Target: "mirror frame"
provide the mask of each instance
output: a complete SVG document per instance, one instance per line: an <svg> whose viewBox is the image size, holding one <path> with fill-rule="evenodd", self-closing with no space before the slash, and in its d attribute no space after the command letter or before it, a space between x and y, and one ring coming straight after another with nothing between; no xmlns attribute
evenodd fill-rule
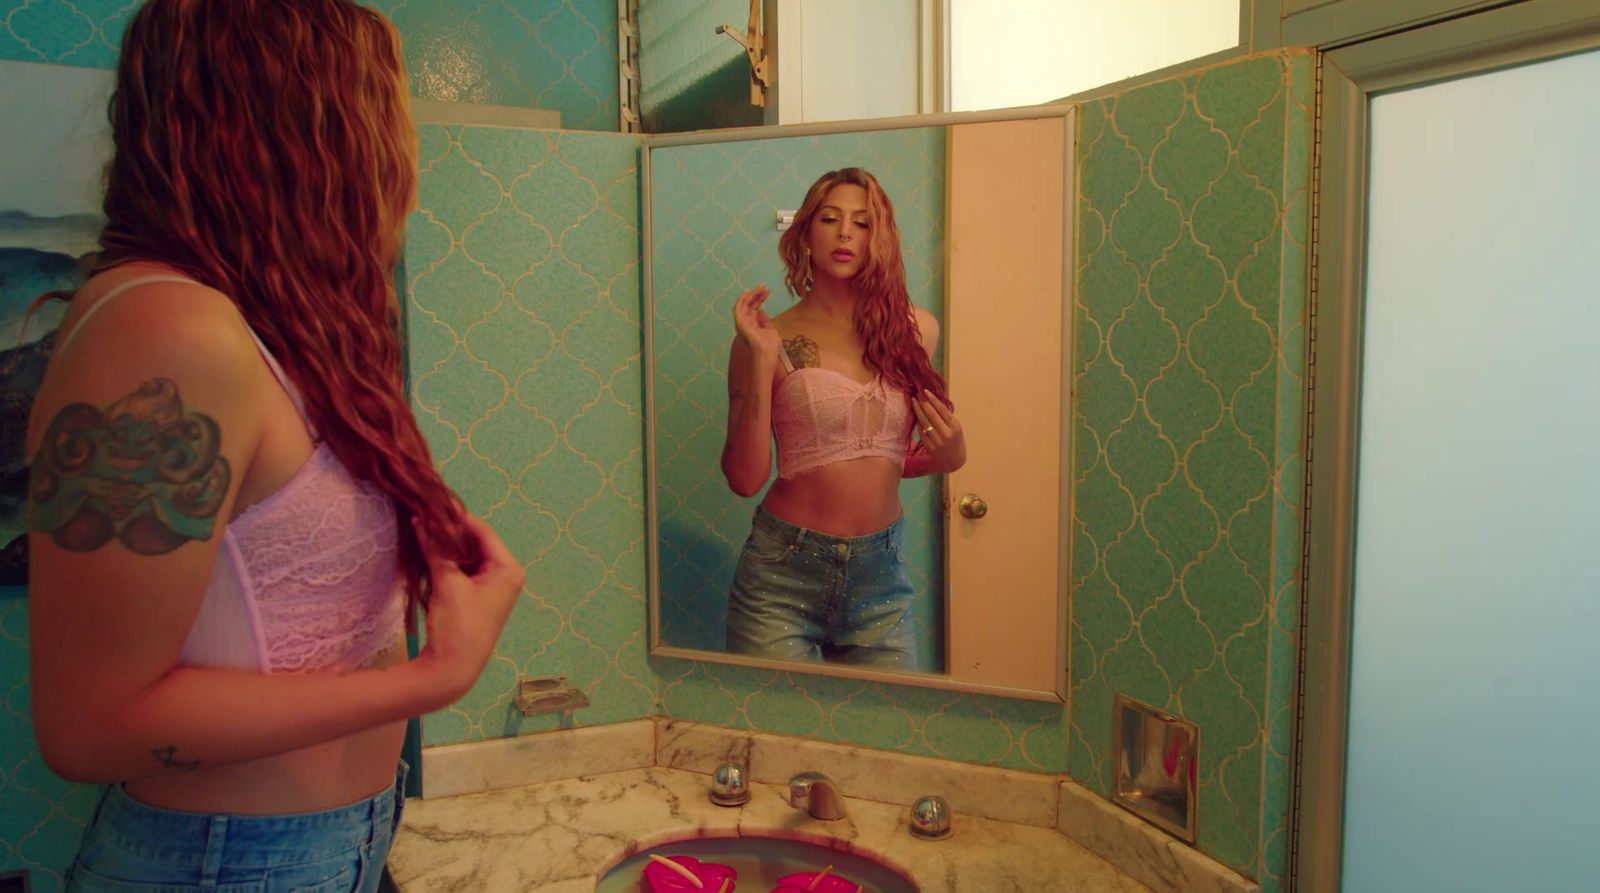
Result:
<svg viewBox="0 0 1600 893"><path fill-rule="evenodd" d="M1071 578L1072 476L1075 443L1072 437L1072 334L1076 263L1076 104L1051 103L1005 109L687 132L643 137L640 152L641 261L646 497L647 599L651 656L732 665L1066 704L1071 627ZM656 431L653 253L652 151L659 148L992 122L1059 118L1065 131L1063 158L1062 347L1060 376L1063 401L1060 466L1059 527L1056 560L1057 567L1055 684L1053 689L1025 689L964 680L944 673L910 673L819 662L804 662L744 656L672 646L661 640L659 508ZM948 517L949 499L946 475L939 475L940 500ZM947 572L943 596L947 610L951 597ZM943 636L946 655L950 650L950 631L947 624ZM947 280L942 302L947 311L950 298ZM948 551L942 558L948 572Z"/></svg>

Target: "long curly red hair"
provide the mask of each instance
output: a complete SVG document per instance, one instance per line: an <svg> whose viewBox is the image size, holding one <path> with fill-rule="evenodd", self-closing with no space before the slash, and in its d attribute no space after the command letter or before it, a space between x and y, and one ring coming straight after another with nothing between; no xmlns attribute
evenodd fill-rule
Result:
<svg viewBox="0 0 1600 893"><path fill-rule="evenodd" d="M810 269L806 246L812 224L829 192L840 184L860 185L866 192L870 236L864 266L852 281L858 295L854 326L864 345L864 362L895 388L913 397L925 388L949 405L948 386L943 376L934 368L923 345L908 290L900 236L891 200L873 175L860 167L847 167L825 173L811 185L791 225L779 239L779 254L786 267L785 285L797 297L805 296Z"/></svg>
<svg viewBox="0 0 1600 893"><path fill-rule="evenodd" d="M116 150L107 174L98 271L132 261L159 261L229 296L301 392L310 423L354 476L386 491L396 506L409 619L427 598L427 573L413 518L436 549L470 569L482 559L475 539L465 526L460 501L440 478L404 393L399 307L394 278L401 254L405 220L415 203L418 148L410 115L399 33L386 18L349 0L149 0L126 27L110 114Z"/></svg>

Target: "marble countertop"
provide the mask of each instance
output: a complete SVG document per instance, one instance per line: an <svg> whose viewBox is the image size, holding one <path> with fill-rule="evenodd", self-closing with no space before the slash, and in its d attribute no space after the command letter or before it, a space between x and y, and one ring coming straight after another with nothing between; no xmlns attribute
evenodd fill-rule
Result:
<svg viewBox="0 0 1600 893"><path fill-rule="evenodd" d="M751 801L742 807L718 807L707 800L708 775L658 766L437 799L409 801L388 865L402 893L593 893L600 874L641 849L694 837L766 836L799 839L869 856L912 878L925 893L988 893L992 891L1049 891L1053 893L1149 893L1149 889L1055 830L956 814L953 836L937 842L910 837L905 807L846 797L847 818L835 822L816 820L788 805L786 787L753 784Z"/></svg>

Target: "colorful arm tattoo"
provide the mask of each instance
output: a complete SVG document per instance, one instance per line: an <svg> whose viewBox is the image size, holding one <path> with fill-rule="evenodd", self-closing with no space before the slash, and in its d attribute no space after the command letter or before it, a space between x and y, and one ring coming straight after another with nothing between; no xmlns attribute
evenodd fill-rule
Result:
<svg viewBox="0 0 1600 893"><path fill-rule="evenodd" d="M74 552L92 551L115 539L133 552L146 555L166 554L189 540L209 540L231 479L230 463L220 453L220 428L210 416L184 410L175 382L156 377L102 410L85 403L68 404L53 418L30 468L30 529L50 535L55 544Z"/></svg>

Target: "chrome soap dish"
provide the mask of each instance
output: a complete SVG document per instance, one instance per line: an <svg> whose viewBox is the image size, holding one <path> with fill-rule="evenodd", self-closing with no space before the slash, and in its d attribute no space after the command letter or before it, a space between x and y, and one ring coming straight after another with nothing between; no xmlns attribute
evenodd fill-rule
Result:
<svg viewBox="0 0 1600 893"><path fill-rule="evenodd" d="M569 685L566 675L548 675L520 680L514 701L517 707L524 716L530 716L576 710L590 705L590 699L581 691Z"/></svg>

